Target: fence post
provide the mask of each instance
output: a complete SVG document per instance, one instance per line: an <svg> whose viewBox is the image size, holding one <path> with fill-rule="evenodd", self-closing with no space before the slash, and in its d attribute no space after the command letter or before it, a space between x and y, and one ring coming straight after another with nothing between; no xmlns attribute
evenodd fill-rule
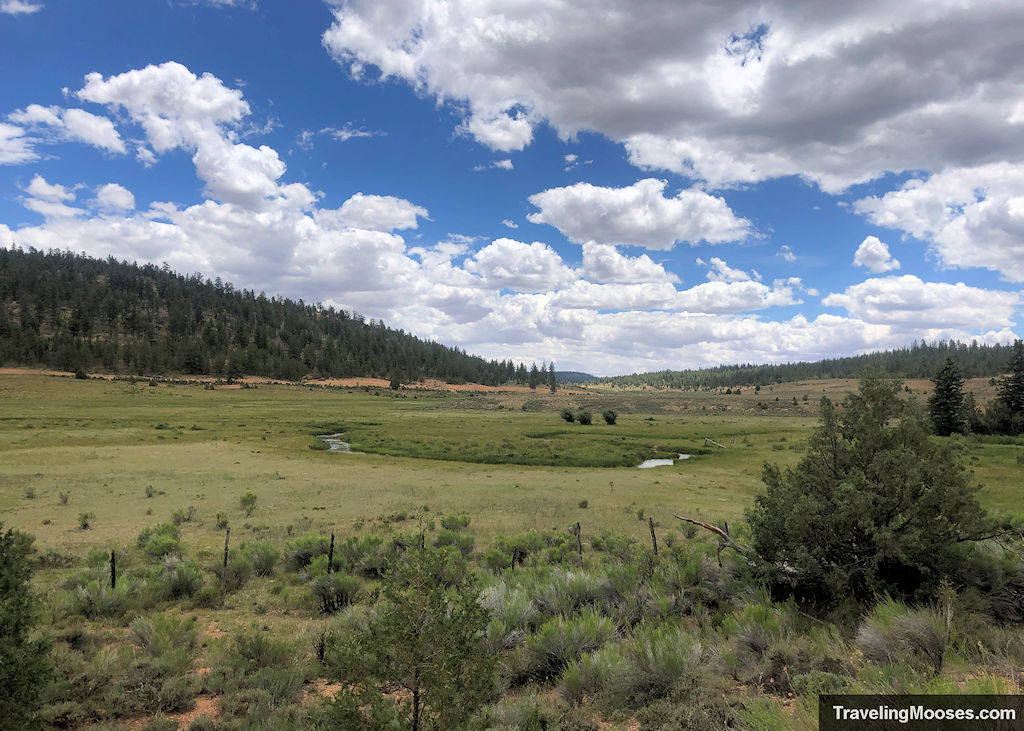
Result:
<svg viewBox="0 0 1024 731"><path fill-rule="evenodd" d="M575 531L577 542L577 548L579 559L582 566L583 560L582 552L581 531L581 526L578 521L575 526Z"/></svg>
<svg viewBox="0 0 1024 731"><path fill-rule="evenodd" d="M223 558L221 581L221 603L223 603L226 590L227 571L229 550L230 527L226 527L226 531Z"/></svg>
<svg viewBox="0 0 1024 731"><path fill-rule="evenodd" d="M653 553L654 557L658 555L658 549L653 518L649 516L649 526L652 544Z"/></svg>
<svg viewBox="0 0 1024 731"><path fill-rule="evenodd" d="M110 563L111 585L112 590L116 588L116 553L114 549L111 550Z"/></svg>
<svg viewBox="0 0 1024 731"><path fill-rule="evenodd" d="M329 574L333 572L333 561L335 542L335 535L336 534L332 533L330 539L330 543L328 561L328 565L327 570Z"/></svg>

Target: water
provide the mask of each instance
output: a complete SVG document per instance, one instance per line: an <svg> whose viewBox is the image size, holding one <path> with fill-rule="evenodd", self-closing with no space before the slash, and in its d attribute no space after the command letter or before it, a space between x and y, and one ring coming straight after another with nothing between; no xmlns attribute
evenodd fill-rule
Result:
<svg viewBox="0 0 1024 731"><path fill-rule="evenodd" d="M351 451L350 444L339 439L343 435L339 433L338 434L326 435L320 435L317 437L329 445L329 451L336 452L347 453Z"/></svg>
<svg viewBox="0 0 1024 731"><path fill-rule="evenodd" d="M638 467L644 469L662 466L672 466L677 460L673 459L648 459L641 463ZM688 459L692 456L688 454L679 454L677 459L680 460L684 460Z"/></svg>

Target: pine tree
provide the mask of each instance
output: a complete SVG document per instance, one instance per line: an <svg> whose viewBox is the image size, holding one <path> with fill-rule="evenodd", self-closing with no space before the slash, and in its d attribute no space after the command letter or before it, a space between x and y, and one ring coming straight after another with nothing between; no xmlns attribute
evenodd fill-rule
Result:
<svg viewBox="0 0 1024 731"><path fill-rule="evenodd" d="M1013 355L1009 365L1010 374L999 383L997 399L997 409L999 413L999 422L996 426L999 432L1014 435L1024 433L1024 341L1018 339L1013 345Z"/></svg>
<svg viewBox="0 0 1024 731"><path fill-rule="evenodd" d="M938 436L948 436L954 433L962 433L966 431L965 415L964 380L960 369L951 358L947 357L942 367L932 380L934 385L934 392L928 400L929 413L934 431Z"/></svg>
<svg viewBox="0 0 1024 731"><path fill-rule="evenodd" d="M555 393L557 389L557 379L554 364L555 363L551 362L548 367L548 383L549 389L551 393Z"/></svg>

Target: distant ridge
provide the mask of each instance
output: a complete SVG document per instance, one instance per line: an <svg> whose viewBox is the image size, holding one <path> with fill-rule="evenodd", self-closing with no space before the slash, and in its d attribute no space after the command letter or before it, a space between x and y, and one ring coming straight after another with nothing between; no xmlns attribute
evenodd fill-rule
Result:
<svg viewBox="0 0 1024 731"><path fill-rule="evenodd" d="M597 379L597 377L591 374L575 371L556 371L556 379L558 383L573 383L580 384L593 381Z"/></svg>
<svg viewBox="0 0 1024 731"><path fill-rule="evenodd" d="M230 378L252 375L295 381L305 377L381 377L407 383L430 377L452 383L477 383L494 386L528 382L526 365L471 356L459 349L424 340L358 314L237 289L231 283L178 274L168 268L92 258L68 252L0 248L0 365L143 375L159 374L209 375Z"/></svg>
<svg viewBox="0 0 1024 731"><path fill-rule="evenodd" d="M904 378L931 378L938 372L947 356L952 358L966 378L999 376L1005 373L1013 353L1013 345L981 345L976 342L969 344L950 341L929 344L916 342L904 348L841 358L773 365L726 365L703 369L673 371L669 370L595 379L592 385L636 388L640 387L691 390L741 386L747 387L805 380L836 378L855 378L867 367L873 367L881 372Z"/></svg>

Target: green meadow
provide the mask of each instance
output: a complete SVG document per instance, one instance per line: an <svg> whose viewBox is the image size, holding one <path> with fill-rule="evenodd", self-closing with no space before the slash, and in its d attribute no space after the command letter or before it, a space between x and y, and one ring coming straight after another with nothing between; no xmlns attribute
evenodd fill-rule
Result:
<svg viewBox="0 0 1024 731"><path fill-rule="evenodd" d="M161 731L359 727L336 698L367 689L408 716L409 697L394 684L401 671L375 666L371 627L399 630L409 622L384 620L425 597L387 577L433 560L442 646L462 638L497 686L478 696L472 724L453 727L489 729L815 729L818 693L1021 693L1024 655L1013 566L989 547L979 563L993 601L969 591L918 607L886 598L860 616L812 617L791 601L773 602L740 554L721 550L713 535L672 515L732 526L730 533L745 541L744 512L760 490L763 463L794 466L806 451L823 391L839 402L854 381L806 382L737 392L452 392L261 384L252 389L193 383L77 379L21 373L0 375L0 521L35 537L33 586L39 596L37 633L46 638L57 679L38 686L42 727ZM980 501L992 511L1019 512L1024 444L1010 439L953 437L949 443L980 487ZM486 615L467 627L443 623L455 606ZM352 453L327 452L323 434L340 434ZM669 466L638 470L639 461L692 455ZM593 412L593 424L568 423L562 410ZM398 633L384 642L403 649L409 642ZM110 587L112 551L116 556L117 589ZM221 566L228 526L231 562ZM913 396L923 397L925 383L909 383ZM609 408L618 414L613 426L600 417ZM662 552L651 550L652 525Z"/></svg>
<svg viewBox="0 0 1024 731"><path fill-rule="evenodd" d="M824 389L837 401L852 382L779 385L763 396L652 392L565 394L362 390L280 385L208 390L200 384L83 380L33 375L0 375L0 508L6 525L35 534L38 547L73 550L133 539L145 526L169 520L173 511L194 508L194 518L184 526L186 541L211 548L223 539L214 517L223 512L240 538L249 533L278 538L314 530L346 535L366 523L405 512L470 513L480 539L531 529L559 529L579 521L586 531L614 530L644 536L647 515L668 528L674 513L709 520L737 520L759 489L762 465L768 460L786 467L801 457L816 419L816 401ZM1013 511L1018 504L1021 446L954 438L956 448L982 488L981 501L992 510ZM316 434L341 433L354 453L328 453ZM563 421L560 409L591 409L595 422L588 426ZM670 466L636 469L642 459L672 457L679 453L693 455ZM249 491L257 496L256 510L247 516L238 500ZM616 425L606 425L599 414L610 407L619 414ZM94 513L89 529L80 529L79 514Z"/></svg>

